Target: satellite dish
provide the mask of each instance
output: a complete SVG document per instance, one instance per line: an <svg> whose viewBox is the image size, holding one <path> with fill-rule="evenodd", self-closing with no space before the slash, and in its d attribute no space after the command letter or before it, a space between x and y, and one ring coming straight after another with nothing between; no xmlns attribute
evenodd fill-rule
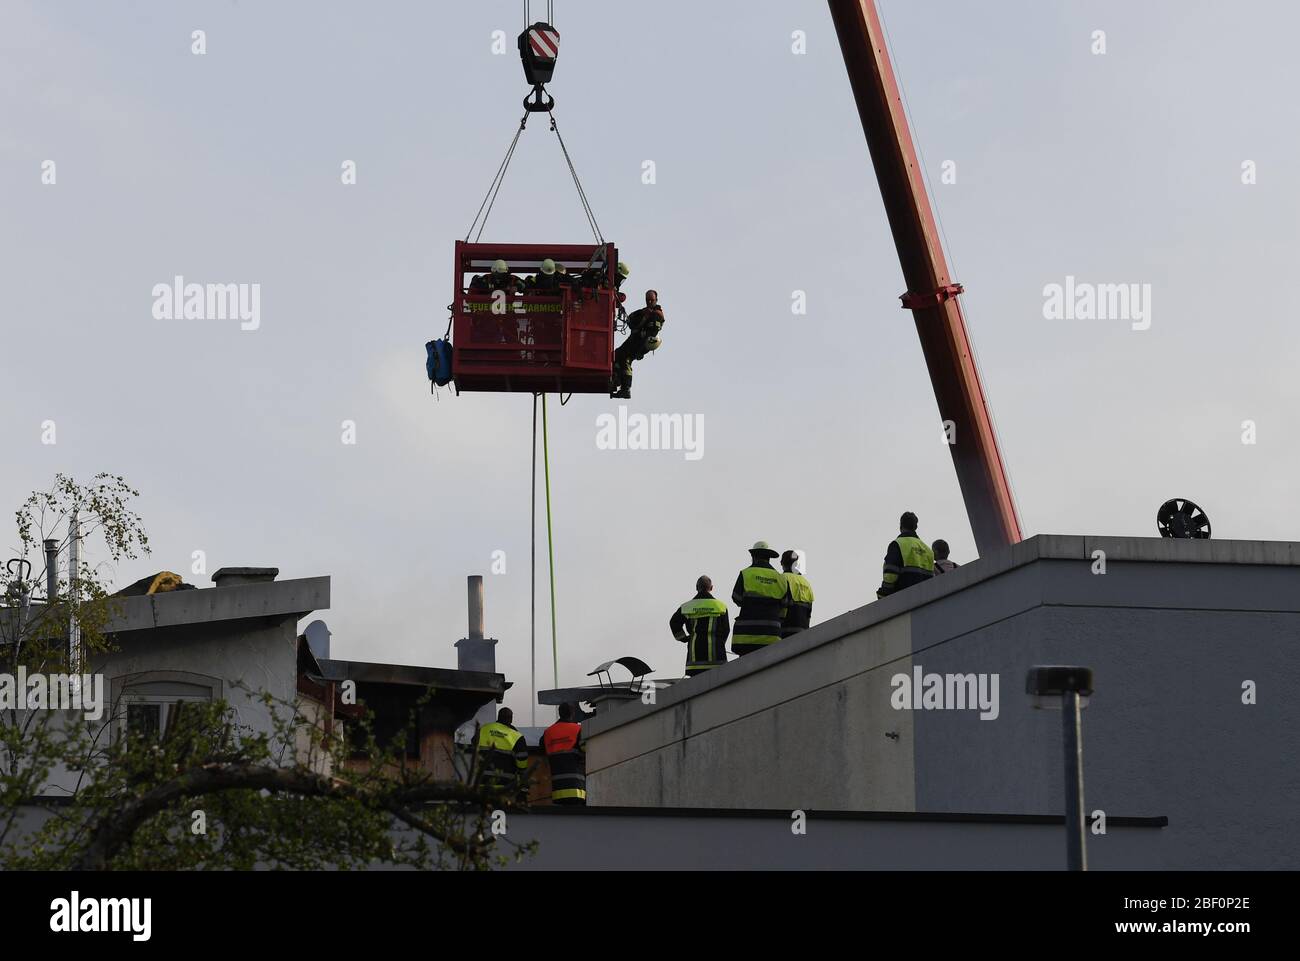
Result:
<svg viewBox="0 0 1300 961"><path fill-rule="evenodd" d="M1209 539L1211 535L1211 526L1208 516L1199 506L1187 499L1177 498L1166 501L1159 509L1157 515L1157 527L1162 537L1186 539Z"/></svg>
<svg viewBox="0 0 1300 961"><path fill-rule="evenodd" d="M318 619L308 624L304 632L309 648L317 659L329 659L330 641L331 633L324 621Z"/></svg>

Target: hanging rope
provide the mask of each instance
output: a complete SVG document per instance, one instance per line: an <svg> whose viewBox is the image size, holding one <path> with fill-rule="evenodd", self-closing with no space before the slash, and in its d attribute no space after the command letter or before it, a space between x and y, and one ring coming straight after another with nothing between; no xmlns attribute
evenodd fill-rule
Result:
<svg viewBox="0 0 1300 961"><path fill-rule="evenodd" d="M555 584L555 574L553 548L551 500L549 478L549 449L547 427L547 416L546 395L542 394L543 455L545 483L547 523L548 555L550 582L553 670L553 685L558 689L558 653L556 619Z"/></svg>
<svg viewBox="0 0 1300 961"><path fill-rule="evenodd" d="M532 482L530 528L531 559L530 578L531 614L530 623L532 708L532 726L536 726L537 685L536 680L536 510L537 423L538 394L533 393L532 441Z"/></svg>
<svg viewBox="0 0 1300 961"><path fill-rule="evenodd" d="M546 394L533 393L532 489L530 521L530 584L531 612L530 618L532 707L533 726L536 726L537 683L536 678L536 543L537 419L538 397L541 396L542 424L542 441L547 527L547 538L552 638L553 687L558 688L558 646L552 516L549 476L549 448Z"/></svg>
<svg viewBox="0 0 1300 961"><path fill-rule="evenodd" d="M526 126L528 116L526 112L521 120L502 162L475 217L468 230L465 239L468 243L475 227L478 224L478 234L474 237L476 243L480 238L498 194L519 139ZM480 225L480 215L483 219Z"/></svg>
<svg viewBox="0 0 1300 961"><path fill-rule="evenodd" d="M602 245L605 243L597 222L568 151L559 130L553 112L547 112L550 117L550 129L555 132L557 138L576 188L585 214L598 244Z"/></svg>

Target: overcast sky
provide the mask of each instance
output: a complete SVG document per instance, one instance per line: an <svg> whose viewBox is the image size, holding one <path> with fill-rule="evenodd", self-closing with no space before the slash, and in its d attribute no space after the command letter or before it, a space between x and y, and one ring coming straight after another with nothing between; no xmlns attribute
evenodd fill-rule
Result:
<svg viewBox="0 0 1300 961"><path fill-rule="evenodd" d="M118 586L163 568L205 587L219 566L278 565L282 578L330 575L335 657L451 667L465 624L465 575L485 573L488 623L516 712L529 719L530 394L430 394L422 344L445 329L454 239L463 237L517 124L526 87L513 43L523 21L518 2L0 2L0 452L0 505L12 507L59 472L119 472L137 487L154 554L115 571ZM903 282L831 20L823 2L557 2L556 114L602 229L631 265L631 298L653 285L666 308L662 350L638 366L630 411L703 418L703 453L599 449L596 418L618 403L594 394L549 404L561 684L578 684L597 662L631 653L678 677L684 656L666 622L705 572L727 593L754 539L806 549L817 622L872 600L899 512L916 511L924 538L946 537L958 562L975 551L911 316L897 305ZM1215 537L1300 541L1295 418L1300 345L1290 290L1300 231L1300 130L1293 121L1300 6L1271 3L884 0L881 4L997 426L1025 532L1154 536L1156 507L1170 496L1190 497L1210 512ZM483 240L584 243L590 236L554 137L538 119L525 132ZM260 322L155 319L153 288L179 275L188 282L260 284ZM1150 329L1124 319L1046 319L1044 288L1070 277L1093 284L1150 284ZM538 686L552 685L543 524L539 527ZM193 551L206 552L207 574L191 573ZM205 31L206 54L192 53L192 31ZM342 184L343 162L356 162L357 183ZM794 291L806 292L807 314L792 312Z"/></svg>

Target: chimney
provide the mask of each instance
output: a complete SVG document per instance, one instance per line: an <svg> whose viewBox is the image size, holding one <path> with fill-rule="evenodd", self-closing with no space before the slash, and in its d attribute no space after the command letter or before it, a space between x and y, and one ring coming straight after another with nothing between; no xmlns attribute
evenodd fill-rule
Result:
<svg viewBox="0 0 1300 961"><path fill-rule="evenodd" d="M212 573L212 580L217 588L275 581L280 569L272 567L223 567Z"/></svg>
<svg viewBox="0 0 1300 961"><path fill-rule="evenodd" d="M55 603L58 591L58 541L54 539L45 539L44 544L46 562L47 604Z"/></svg>
<svg viewBox="0 0 1300 961"><path fill-rule="evenodd" d="M72 606L69 624L69 663L74 679L74 684L81 671L81 632L77 617L77 610L76 606L79 601L79 580L81 557L81 539L78 516L75 510L69 522L69 599Z"/></svg>
<svg viewBox="0 0 1300 961"><path fill-rule="evenodd" d="M484 636L483 629L483 584L481 575L472 575L467 578L468 594L468 639L482 640Z"/></svg>
<svg viewBox="0 0 1300 961"><path fill-rule="evenodd" d="M468 579L468 636L456 642L458 660L457 665L459 670L489 673L496 673L494 648L498 641L484 636L483 602L483 579L481 575L470 575Z"/></svg>

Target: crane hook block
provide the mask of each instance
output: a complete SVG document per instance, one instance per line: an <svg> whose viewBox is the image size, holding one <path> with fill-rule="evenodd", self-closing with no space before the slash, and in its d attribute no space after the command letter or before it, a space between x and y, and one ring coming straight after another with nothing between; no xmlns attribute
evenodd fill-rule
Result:
<svg viewBox="0 0 1300 961"><path fill-rule="evenodd" d="M518 47L527 81L537 89L551 81L558 56L560 38L558 32L546 22L536 22L526 29L518 36Z"/></svg>

